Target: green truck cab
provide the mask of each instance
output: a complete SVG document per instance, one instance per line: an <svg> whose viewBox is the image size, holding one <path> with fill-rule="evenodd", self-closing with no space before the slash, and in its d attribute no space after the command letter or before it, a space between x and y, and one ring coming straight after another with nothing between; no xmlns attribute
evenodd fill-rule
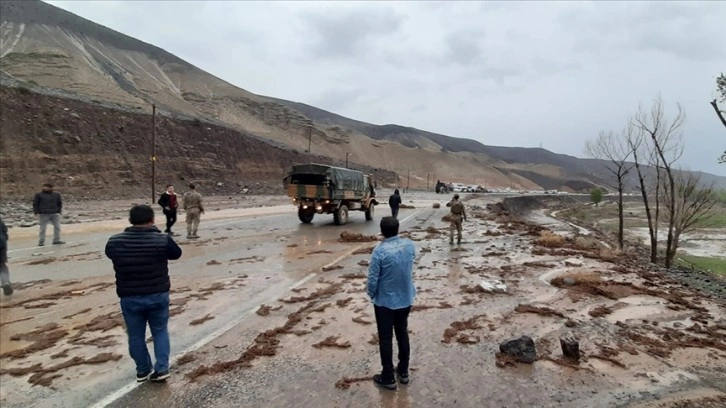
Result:
<svg viewBox="0 0 726 408"><path fill-rule="evenodd" d="M367 222L373 219L375 206L378 202L375 197L375 192L370 175L366 175L360 171L320 164L311 163L307 164L293 165L287 176L282 180L288 196L292 199L292 203L298 208L298 217L302 223L311 223L315 214L333 214L335 225L345 225L348 221L349 211L364 211Z"/></svg>

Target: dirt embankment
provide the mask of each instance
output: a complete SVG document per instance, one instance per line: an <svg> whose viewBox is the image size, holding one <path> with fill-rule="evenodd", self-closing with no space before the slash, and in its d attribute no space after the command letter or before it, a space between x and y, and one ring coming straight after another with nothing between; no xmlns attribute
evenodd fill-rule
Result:
<svg viewBox="0 0 726 408"><path fill-rule="evenodd" d="M105 197L134 197L146 194L149 188L152 124L151 112L129 112L78 100L38 94L29 90L2 86L0 90L0 180L3 198L33 195L44 182L51 182L68 197L98 197L102 190ZM301 152L272 144L250 135L228 128L194 120L173 119L161 113L157 115L156 136L156 178L158 191L162 191L166 183L182 184L194 181L210 194L228 194L236 192L244 185L254 186L257 193L283 193L281 180L291 163L314 161L331 164L333 159L322 156L311 156ZM378 182L384 184L395 182L396 174L377 168ZM375 169L364 168L367 173Z"/></svg>
<svg viewBox="0 0 726 408"><path fill-rule="evenodd" d="M556 209L564 208L568 206L582 204L590 201L589 196L562 195L542 196L534 196L524 195L526 196L504 198L501 202L489 206L490 210L497 214L517 216L522 216L531 211L545 208Z"/></svg>

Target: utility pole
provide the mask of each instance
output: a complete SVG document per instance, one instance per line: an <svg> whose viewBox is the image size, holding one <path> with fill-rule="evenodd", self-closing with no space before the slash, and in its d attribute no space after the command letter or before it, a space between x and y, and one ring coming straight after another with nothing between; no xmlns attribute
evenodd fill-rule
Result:
<svg viewBox="0 0 726 408"><path fill-rule="evenodd" d="M156 152L155 144L156 132L156 108L155 104L152 104L152 144L151 155L152 165L151 188L151 205L153 206L155 199L155 174Z"/></svg>
<svg viewBox="0 0 726 408"><path fill-rule="evenodd" d="M426 189L428 192L429 188L430 174L431 173L427 173L427 184Z"/></svg>
<svg viewBox="0 0 726 408"><path fill-rule="evenodd" d="M353 154L351 153L346 153L346 162L345 167L348 168L349 168L348 163L349 165L348 157Z"/></svg>
<svg viewBox="0 0 726 408"><path fill-rule="evenodd" d="M406 192L410 191L409 190L410 182L410 167L408 170L407 181Z"/></svg>
<svg viewBox="0 0 726 408"><path fill-rule="evenodd" d="M308 135L309 141L308 152L311 156L311 149L312 131L312 125L309 125L308 128Z"/></svg>

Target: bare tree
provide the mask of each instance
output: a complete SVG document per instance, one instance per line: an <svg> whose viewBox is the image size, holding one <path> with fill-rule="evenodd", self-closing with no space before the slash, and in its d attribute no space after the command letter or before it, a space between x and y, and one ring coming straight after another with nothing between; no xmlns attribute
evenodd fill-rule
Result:
<svg viewBox="0 0 726 408"><path fill-rule="evenodd" d="M608 185L618 191L618 217L619 221L618 230L618 244L621 251L624 246L624 225L623 202L623 194L625 186L625 178L631 169L633 165L627 161L633 151L627 146L627 135L630 127L622 131L622 137L616 137L612 131L606 132L601 132L595 140L587 140L585 147L586 154L594 158L605 160L609 162L606 166L607 170L611 173L614 178Z"/></svg>
<svg viewBox="0 0 726 408"><path fill-rule="evenodd" d="M660 201L660 195L658 191L661 187L660 176L662 174L664 186L668 192L664 197L667 214L668 226L666 253L672 252L674 242L674 229L676 205L676 196L674 163L683 155L683 140L679 131L685 122L686 116L681 106L677 103L677 113L672 122L665 117L662 99L659 95L654 101L649 111L641 108L633 119L636 126L644 133L652 148L654 164L658 175L655 198ZM672 258L666 257L665 267L670 267ZM660 216L656 212L656 219Z"/></svg>
<svg viewBox="0 0 726 408"><path fill-rule="evenodd" d="M646 180L646 170L644 157L648 155L649 145L642 130L636 128L631 119L626 129L626 142L631 152L638 177L640 190L647 218L651 252L650 257L650 262L657 263L658 231L657 227L658 221L657 216L654 216L651 206L651 201L648 193L649 189Z"/></svg>
<svg viewBox="0 0 726 408"><path fill-rule="evenodd" d="M668 182L664 186L664 196L674 195L677 199L673 202L667 199L664 202L669 214L674 218L669 220L669 224L673 224L673 244L667 248L666 257L666 265L672 265L679 243L681 235L705 225L710 212L716 202L713 185L703 186L699 174L692 172L676 172L675 191L671 191Z"/></svg>
<svg viewBox="0 0 726 408"><path fill-rule="evenodd" d="M726 103L726 75L722 74L716 79L717 87L717 91L720 95L722 103ZM726 111L721 110L718 104L717 98L714 98L710 103L715 111L722 124L726 127ZM719 163L726 163L726 152L725 150L719 160Z"/></svg>

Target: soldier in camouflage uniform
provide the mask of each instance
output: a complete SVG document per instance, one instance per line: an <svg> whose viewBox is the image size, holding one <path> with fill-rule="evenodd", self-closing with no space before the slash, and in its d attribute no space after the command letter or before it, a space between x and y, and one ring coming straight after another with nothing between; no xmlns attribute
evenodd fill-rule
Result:
<svg viewBox="0 0 726 408"><path fill-rule="evenodd" d="M187 235L187 239L199 238L197 231L200 221L200 215L204 213L201 194L196 191L194 183L189 185L190 190L183 195L183 206L186 213Z"/></svg>
<svg viewBox="0 0 726 408"><path fill-rule="evenodd" d="M467 216L466 215L464 204L459 200L459 195L457 194L453 196L453 200L447 203L447 207L451 207L450 218L451 216L450 225L450 244L453 244L454 240L454 231L456 230L458 234L457 237L457 243L461 245L462 233L462 220L466 220Z"/></svg>

